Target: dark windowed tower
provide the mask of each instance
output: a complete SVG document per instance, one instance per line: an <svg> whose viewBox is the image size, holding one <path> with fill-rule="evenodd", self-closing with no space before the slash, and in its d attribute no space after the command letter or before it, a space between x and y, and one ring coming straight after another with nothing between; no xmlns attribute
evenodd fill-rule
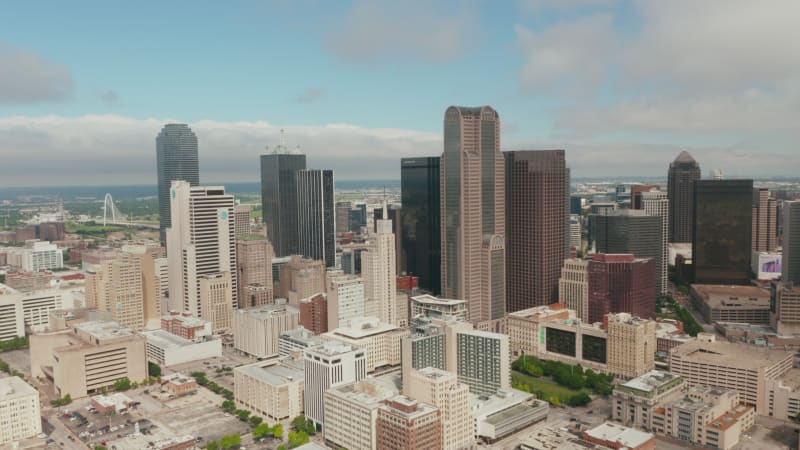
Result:
<svg viewBox="0 0 800 450"><path fill-rule="evenodd" d="M506 211L507 240L506 257L506 284L507 310L511 312L541 305L546 305L558 302L558 287L561 269L568 250L567 229L569 218L569 173L566 166L564 150L550 150L534 151L505 151Z"/></svg>
<svg viewBox="0 0 800 450"><path fill-rule="evenodd" d="M693 232L694 239L692 248L694 283L703 284L749 284L751 277L752 204L753 194L753 180L701 180L694 183L694 209Z"/></svg>
<svg viewBox="0 0 800 450"><path fill-rule="evenodd" d="M266 226L269 239L273 245L276 256L283 257L299 253L298 232L297 188L296 175L298 171L306 169L306 156L301 154L275 153L261 155L260 161L261 167L261 187L263 220Z"/></svg>
<svg viewBox="0 0 800 450"><path fill-rule="evenodd" d="M440 157L421 157L419 158L405 158L401 159L402 236L401 240L404 265L401 270L419 277L419 286L432 292L436 295L441 294L441 268L440 161Z"/></svg>
<svg viewBox="0 0 800 450"><path fill-rule="evenodd" d="M160 238L162 243L166 242L166 229L171 226L170 200L170 193L171 181L182 180L189 182L191 186L199 185L198 139L194 133L187 124L166 124L156 138L157 164L158 192L160 228Z"/></svg>
<svg viewBox="0 0 800 450"><path fill-rule="evenodd" d="M700 166L688 152L682 151L670 165L668 175L669 223L669 242L687 243L693 241L692 234L693 200L693 183L701 178Z"/></svg>
<svg viewBox="0 0 800 450"><path fill-rule="evenodd" d="M299 253L309 258L324 261L327 267L335 267L335 216L334 193L334 178L332 170L301 170L296 173L297 185L297 206L298 214L297 219L299 242Z"/></svg>
<svg viewBox="0 0 800 450"><path fill-rule="evenodd" d="M783 243L782 278L784 282L791 283L795 286L800 285L800 201L783 201Z"/></svg>

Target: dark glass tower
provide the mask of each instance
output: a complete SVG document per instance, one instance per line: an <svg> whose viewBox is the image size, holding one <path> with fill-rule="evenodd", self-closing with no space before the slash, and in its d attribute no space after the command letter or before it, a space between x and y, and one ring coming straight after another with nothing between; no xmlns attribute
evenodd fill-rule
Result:
<svg viewBox="0 0 800 450"><path fill-rule="evenodd" d="M198 141L194 132L185 124L167 124L162 129L156 139L158 190L160 229L161 242L165 243L165 230L171 226L170 201L169 195L171 182L175 180L181 180L188 181L192 187L199 185Z"/></svg>
<svg viewBox="0 0 800 450"><path fill-rule="evenodd" d="M751 277L750 261L751 257L753 180L702 180L694 182L694 208L693 231L694 240L692 248L694 283L703 284L749 284Z"/></svg>
<svg viewBox="0 0 800 450"><path fill-rule="evenodd" d="M296 177L297 172L306 168L306 156L301 154L288 154L274 153L262 155L260 159L261 169L261 189L263 220L267 228L268 236L274 248L276 256L281 257L299 253L298 232L297 188Z"/></svg>
<svg viewBox="0 0 800 450"><path fill-rule="evenodd" d="M669 242L685 243L692 242L693 192L693 183L701 178L700 166L688 152L682 151L670 165L668 173L669 224Z"/></svg>
<svg viewBox="0 0 800 450"><path fill-rule="evenodd" d="M432 292L438 296L441 292L441 270L440 191L440 157L422 157L418 158L401 158L402 224L402 259L405 263L400 270L419 277L419 286Z"/></svg>
<svg viewBox="0 0 800 450"><path fill-rule="evenodd" d="M567 253L567 228L569 221L569 172L566 166L564 150L527 150L505 152L505 170L506 188L505 193L507 237L506 264L507 311L512 312L536 306L546 305L558 302L558 286L562 266Z"/></svg>
<svg viewBox="0 0 800 450"><path fill-rule="evenodd" d="M334 178L332 170L301 170L296 173L297 187L297 218L299 253L309 258L325 261L327 267L335 267L335 216L334 193Z"/></svg>

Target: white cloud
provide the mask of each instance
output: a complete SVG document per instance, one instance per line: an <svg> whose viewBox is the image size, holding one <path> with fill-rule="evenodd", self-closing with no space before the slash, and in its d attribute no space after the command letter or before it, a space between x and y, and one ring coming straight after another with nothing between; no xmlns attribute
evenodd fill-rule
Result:
<svg viewBox="0 0 800 450"><path fill-rule="evenodd" d="M20 103L62 99L67 97L72 93L73 83L71 72L67 66L49 61L40 56L25 49L17 48L0 41L0 103Z"/></svg>
<svg viewBox="0 0 800 450"><path fill-rule="evenodd" d="M361 63L366 62L406 60L419 60L429 62L447 61L460 57L475 37L478 25L477 17L469 2L442 5L435 1L413 0L399 2L388 0L357 0L347 15L329 36L328 46L338 58L345 61Z"/></svg>
<svg viewBox="0 0 800 450"><path fill-rule="evenodd" d="M17 116L0 118L0 150L4 163L0 165L0 178L5 186L156 183L155 137L165 123L178 121L171 119L136 119L115 115L88 115L79 117L47 116ZM201 176L203 182L257 181L259 177L258 160L266 145L278 144L280 129L285 127L288 147L299 146L308 156L308 165L313 168L333 168L338 179L387 179L399 177L399 157L404 156L438 155L441 151L441 138L439 134L399 129L366 128L347 124L333 124L322 126L280 126L261 121L245 122L224 122L204 120L189 124L198 136Z"/></svg>

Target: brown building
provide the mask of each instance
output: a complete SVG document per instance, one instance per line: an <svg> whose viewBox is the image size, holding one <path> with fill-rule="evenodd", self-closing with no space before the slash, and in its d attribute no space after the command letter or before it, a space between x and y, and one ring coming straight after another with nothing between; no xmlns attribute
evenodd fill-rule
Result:
<svg viewBox="0 0 800 450"><path fill-rule="evenodd" d="M589 322L601 322L606 314L623 312L644 318L652 318L655 314L656 284L656 270L655 261L651 258L637 258L630 254L595 254L588 264L589 284Z"/></svg>
<svg viewBox="0 0 800 450"><path fill-rule="evenodd" d="M46 241L57 241L65 239L65 226L63 222L49 222L47 223L41 223L38 227L38 239Z"/></svg>
<svg viewBox="0 0 800 450"><path fill-rule="evenodd" d="M168 375L161 378L161 390L173 395L178 396L190 394L198 390L198 384L194 378L178 373L174 373L169 375Z"/></svg>
<svg viewBox="0 0 800 450"><path fill-rule="evenodd" d="M778 219L777 204L776 199L770 196L769 190L765 188L754 188L753 193L752 230L752 241L751 243L753 252L771 252L775 251L778 245L777 224Z"/></svg>
<svg viewBox="0 0 800 450"><path fill-rule="evenodd" d="M28 226L24 227L20 227L16 229L16 242L24 242L28 240L36 239L36 226Z"/></svg>
<svg viewBox="0 0 800 450"><path fill-rule="evenodd" d="M631 209L644 209L644 205L642 201L642 193L646 192L650 192L652 190L660 191L660 187L657 185L640 184L631 185Z"/></svg>
<svg viewBox="0 0 800 450"><path fill-rule="evenodd" d="M17 272L10 272L6 274L6 280L5 284L9 287L23 292L48 289L55 278L51 271L29 272L19 271Z"/></svg>
<svg viewBox="0 0 800 450"><path fill-rule="evenodd" d="M279 283L275 288L275 298L283 298L287 299L289 303L295 305L299 304L299 300L320 293L326 293L326 269L325 262L320 260L315 260L297 255L292 255L289 261L280 267Z"/></svg>
<svg viewBox="0 0 800 450"><path fill-rule="evenodd" d="M175 311L171 311L168 315L161 317L161 329L170 333L186 339L193 340L204 335L211 335L211 326L210 322L197 318L188 313L179 313Z"/></svg>
<svg viewBox="0 0 800 450"><path fill-rule="evenodd" d="M701 179L700 166L688 152L682 151L670 165L668 173L668 196L670 205L669 218L669 242L693 242L693 237L692 223L694 210L694 182Z"/></svg>
<svg viewBox="0 0 800 450"><path fill-rule="evenodd" d="M498 113L490 106L476 107L451 106L446 111L444 121L444 149L440 162L442 296L467 300L470 320L479 328L486 330L500 328L505 312L505 179L504 158L500 150L500 121Z"/></svg>
<svg viewBox="0 0 800 450"><path fill-rule="evenodd" d="M384 450L399 450L414 449L441 450L441 421L438 408L424 403L419 403L403 395L387 399L379 408L376 425L377 431L377 448Z"/></svg>
<svg viewBox="0 0 800 450"><path fill-rule="evenodd" d="M505 214L507 227L506 240L506 292L507 310L511 312L557 302L560 271L568 252L567 231L569 220L569 177L566 165L564 150L544 150L540 151L517 151L505 152L506 203Z"/></svg>
<svg viewBox="0 0 800 450"><path fill-rule="evenodd" d="M238 308L253 307L273 303L272 262L274 251L266 236L254 234L239 234L236 242L238 281L239 292L238 297L239 301Z"/></svg>
<svg viewBox="0 0 800 450"><path fill-rule="evenodd" d="M403 291L412 291L419 288L419 277L410 275L403 276L397 276L397 289Z"/></svg>
<svg viewBox="0 0 800 450"><path fill-rule="evenodd" d="M326 295L322 293L300 300L299 306L300 316L299 320L301 325L315 334L325 333L329 331L327 312L328 307Z"/></svg>

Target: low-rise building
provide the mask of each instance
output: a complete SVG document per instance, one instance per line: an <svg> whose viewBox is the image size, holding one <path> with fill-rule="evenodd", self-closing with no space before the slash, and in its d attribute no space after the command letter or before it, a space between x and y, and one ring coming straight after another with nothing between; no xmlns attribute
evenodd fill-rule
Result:
<svg viewBox="0 0 800 450"><path fill-rule="evenodd" d="M199 386L196 380L192 377L187 376L180 373L174 373L161 377L161 390L171 395L180 396L190 394L196 392Z"/></svg>
<svg viewBox="0 0 800 450"><path fill-rule="evenodd" d="M647 430L652 430L653 410L663 403L678 398L682 393L684 386L684 382L682 378L666 371L655 370L615 386L612 397L612 418L626 426L630 426Z"/></svg>
<svg viewBox="0 0 800 450"><path fill-rule="evenodd" d="M656 450L656 439L653 434L615 424L608 422L602 424L583 432L583 439L591 443L600 445L610 449L639 450Z"/></svg>
<svg viewBox="0 0 800 450"><path fill-rule="evenodd" d="M365 350L367 357L367 373L372 372L379 367L400 365L401 361L400 355L401 339L410 333L408 329L402 329L390 324L380 322L377 318L371 317L351 320L349 324L320 335L323 340L328 341L334 340L346 343Z"/></svg>
<svg viewBox="0 0 800 450"><path fill-rule="evenodd" d="M297 328L299 324L300 314L297 306L285 304L273 304L260 306L253 308L236 310L233 315L234 347L238 350L256 357L263 358L279 354L279 337L282 333Z"/></svg>
<svg viewBox="0 0 800 450"><path fill-rule="evenodd" d="M42 420L40 412L40 403L39 394L37 390L18 377L0 378L0 445L9 444L33 437L42 432Z"/></svg>
<svg viewBox="0 0 800 450"><path fill-rule="evenodd" d="M500 390L491 395L470 394L470 403L475 422L476 436L485 442L492 443L532 424L546 419L549 412L549 406L547 402L533 400L533 395L516 389Z"/></svg>
<svg viewBox="0 0 800 450"><path fill-rule="evenodd" d="M0 339L6 339L10 337L23 336L26 328L33 332L40 332L46 330L49 325L49 315L51 311L64 308L64 300L62 291L57 288L35 291L21 292L4 285L0 285L0 308L4 313L2 317L7 318L0 326ZM20 333L20 320L22 324L22 330Z"/></svg>
<svg viewBox="0 0 800 450"><path fill-rule="evenodd" d="M272 421L278 421L295 417L303 413L304 383L304 368L302 360L284 359L275 359L268 361L263 361L234 368L234 397L237 408L247 410L256 415Z"/></svg>
<svg viewBox="0 0 800 450"><path fill-rule="evenodd" d="M693 337L685 333L682 322L671 319L658 319L656 325L656 339L657 353L669 354L668 353L670 349L689 341L693 340Z"/></svg>
<svg viewBox="0 0 800 450"><path fill-rule="evenodd" d="M212 333L212 323L193 316L189 313L180 313L172 310L169 314L162 316L161 321L161 329L175 335L179 336L183 338L192 340L204 336L210 336Z"/></svg>
<svg viewBox="0 0 800 450"><path fill-rule="evenodd" d="M410 316L413 318L421 315L433 319L448 316L460 321L468 321L468 313L466 301L462 300L448 299L439 298L428 294L424 294L410 297Z"/></svg>
<svg viewBox="0 0 800 450"><path fill-rule="evenodd" d="M324 415L325 419L324 436L327 444L336 448L346 448L350 450L370 450L378 448L376 426L379 410L384 400L395 396L399 393L396 386L380 378L371 378L329 389L324 393Z"/></svg>
<svg viewBox="0 0 800 450"><path fill-rule="evenodd" d="M168 367L194 361L222 356L222 340L209 336L193 340L185 339L163 330L153 330L140 333L147 339L147 359L161 366Z"/></svg>
<svg viewBox="0 0 800 450"><path fill-rule="evenodd" d="M441 450L441 422L438 408L425 403L421 403L404 396L395 396L384 401L383 405L379 406L376 428L377 438L377 448L384 450L397 450L418 449Z"/></svg>
<svg viewBox="0 0 800 450"><path fill-rule="evenodd" d="M693 284L691 290L691 298L694 308L701 312L705 321L709 323L716 322L735 322L766 325L770 325L770 294L768 290L753 286Z"/></svg>
<svg viewBox="0 0 800 450"><path fill-rule="evenodd" d="M123 393L118 392L107 395L98 395L91 398L91 406L101 414L122 414L127 412L129 407L133 401L132 399Z"/></svg>
<svg viewBox="0 0 800 450"><path fill-rule="evenodd" d="M292 356L296 354L298 357L302 357L302 353L305 349L320 345L324 342L321 338L300 325L298 328L286 331L281 334L279 338L279 352L280 356Z"/></svg>

